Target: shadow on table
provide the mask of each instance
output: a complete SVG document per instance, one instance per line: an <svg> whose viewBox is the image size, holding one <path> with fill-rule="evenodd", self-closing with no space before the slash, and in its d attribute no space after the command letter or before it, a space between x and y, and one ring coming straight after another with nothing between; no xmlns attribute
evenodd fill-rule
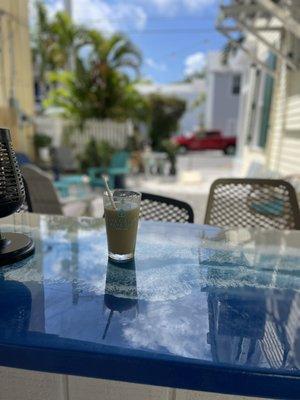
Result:
<svg viewBox="0 0 300 400"><path fill-rule="evenodd" d="M3 274L0 274L0 335L4 337L8 337L11 335L17 335L28 331L30 322L32 301L31 291L23 283L11 280L5 280Z"/></svg>

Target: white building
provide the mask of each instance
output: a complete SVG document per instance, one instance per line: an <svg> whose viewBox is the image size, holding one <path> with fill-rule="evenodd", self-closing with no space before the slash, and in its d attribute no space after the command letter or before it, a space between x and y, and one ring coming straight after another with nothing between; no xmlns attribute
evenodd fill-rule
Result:
<svg viewBox="0 0 300 400"><path fill-rule="evenodd" d="M206 128L210 130L221 130L225 136L236 136L238 133L238 121L242 75L245 62L245 58L238 59L238 62L232 62L233 60L226 64L222 63L222 52L212 52L207 55L206 76L206 85L207 91L205 121Z"/></svg>
<svg viewBox="0 0 300 400"><path fill-rule="evenodd" d="M252 168L254 164L261 165L266 173L272 176L284 176L299 175L300 171L300 60L300 15L299 0L272 2L265 0L256 3L246 0L238 3L233 0L222 8L218 29L234 43L233 33L244 35L243 43L234 42L241 52L248 53L249 63L243 75L243 79L239 123L240 138L237 151L244 173L253 174ZM262 168L257 168L256 172L257 176L262 176Z"/></svg>
<svg viewBox="0 0 300 400"><path fill-rule="evenodd" d="M143 95L147 95L155 93L184 100L186 103L186 110L179 122L179 128L177 133L183 134L194 130L198 128L203 120L205 111L205 107L204 102L202 103L198 101L201 97L205 96L205 80L198 79L191 82L173 83L169 84L147 83L140 83L136 85L136 89Z"/></svg>

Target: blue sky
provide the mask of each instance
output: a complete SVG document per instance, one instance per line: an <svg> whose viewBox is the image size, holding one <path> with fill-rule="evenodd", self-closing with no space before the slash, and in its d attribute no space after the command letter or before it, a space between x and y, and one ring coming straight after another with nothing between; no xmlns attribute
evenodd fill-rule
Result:
<svg viewBox="0 0 300 400"><path fill-rule="evenodd" d="M144 61L142 69L143 76L162 83L181 80L187 74L202 68L205 61L205 55L208 51L221 49L224 44L225 40L214 28L215 21L218 9L218 0L73 0L73 17L75 21L99 29L108 33L120 30L126 32L137 46L141 49ZM44 0L51 14L63 8L65 0Z"/></svg>

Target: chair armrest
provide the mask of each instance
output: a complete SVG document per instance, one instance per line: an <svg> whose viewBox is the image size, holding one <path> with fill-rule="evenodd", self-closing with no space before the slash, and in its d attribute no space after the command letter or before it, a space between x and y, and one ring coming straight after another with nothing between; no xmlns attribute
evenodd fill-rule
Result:
<svg viewBox="0 0 300 400"><path fill-rule="evenodd" d="M87 171L90 178L91 179L98 179L100 175L106 172L106 169L102 167L92 167L87 169L89 170Z"/></svg>
<svg viewBox="0 0 300 400"><path fill-rule="evenodd" d="M110 175L124 175L129 173L129 168L127 167L110 167L112 168L108 168L107 173Z"/></svg>

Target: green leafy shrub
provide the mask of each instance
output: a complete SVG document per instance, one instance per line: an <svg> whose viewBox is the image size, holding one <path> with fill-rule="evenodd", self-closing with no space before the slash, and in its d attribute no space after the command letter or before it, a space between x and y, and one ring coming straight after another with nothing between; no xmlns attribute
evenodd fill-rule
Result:
<svg viewBox="0 0 300 400"><path fill-rule="evenodd" d="M34 145L36 148L37 149L41 148L50 147L50 146L52 142L52 138L47 135L41 133L37 133L34 135L33 142L34 140Z"/></svg>
<svg viewBox="0 0 300 400"><path fill-rule="evenodd" d="M186 109L186 105L185 101L177 98L171 97L167 97L155 94L149 97L149 136L152 142L152 146L154 150L163 150L162 145L162 141L169 138L174 133L175 133L178 127L178 122L181 117Z"/></svg>
<svg viewBox="0 0 300 400"><path fill-rule="evenodd" d="M111 146L109 142L102 140L104 141L100 141L97 145L98 154L100 159L100 165L101 167L108 168L110 164L112 157L115 152L115 149Z"/></svg>
<svg viewBox="0 0 300 400"><path fill-rule="evenodd" d="M93 138L91 138L88 143L87 143L83 152L79 157L80 166L82 171L86 172L88 168L93 167L101 167L108 168L115 150L110 144L110 143L104 140L98 142Z"/></svg>

